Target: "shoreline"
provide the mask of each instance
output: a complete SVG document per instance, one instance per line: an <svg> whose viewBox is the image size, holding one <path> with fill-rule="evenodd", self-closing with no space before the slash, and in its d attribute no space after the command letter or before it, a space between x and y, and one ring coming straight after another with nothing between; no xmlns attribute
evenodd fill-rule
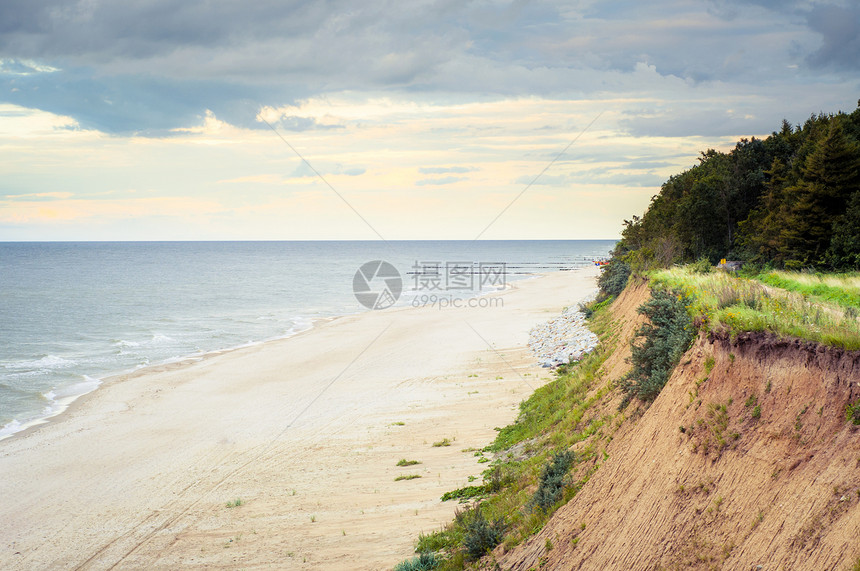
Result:
<svg viewBox="0 0 860 571"><path fill-rule="evenodd" d="M49 566L101 569L116 565L153 568L249 566L267 568L387 568L410 556L415 537L448 521L457 505L438 500L442 493L465 484L485 468L474 453L494 438L496 428L514 420L518 403L546 380L526 345L529 327L552 318L593 289L597 270L551 273L490 295L504 298L503 308L403 308L334 318L289 337L217 353L190 363L172 363L113 377L53 420L0 442L0 469L10 476L0 486L9 501L0 511L0 562L10 570ZM401 457L421 462L407 469L395 466ZM420 475L418 479L395 481L397 475ZM230 508L225 505L238 498L242 505ZM450 446L432 446L448 438Z"/></svg>
<svg viewBox="0 0 860 571"><path fill-rule="evenodd" d="M347 317L361 315L364 310L319 317L298 316L298 319L306 320L310 325L306 328L283 335L247 342L232 346L187 354L182 356L172 357L158 363L142 365L132 369L116 370L96 376L92 376L85 373L81 374L81 381L70 386L53 388L48 391L65 390L73 386L85 384L95 384L92 388L83 392L62 397L65 402L57 401L57 409L48 414L40 414L22 422L15 419L0 427L0 442L31 432L46 424L60 420L76 403L94 393L103 385L121 377L125 378L141 373L162 371L166 367L187 365L223 354L251 347L274 343L300 335L328 322ZM516 288L516 282L537 279L550 274L542 273L508 282L503 290L485 291L464 299L476 299L494 295ZM399 306L395 305L387 311L392 311L411 308L410 303ZM11 424L16 424L20 427L8 433L3 433Z"/></svg>
<svg viewBox="0 0 860 571"><path fill-rule="evenodd" d="M6 434L0 434L0 443L36 430L49 423L61 421L63 416L70 411L80 402L95 394L104 385L113 382L121 378L130 378L139 374L156 373L165 371L171 368L191 365L200 361L247 348L259 346L284 340L300 335L312 330L319 325L354 314L344 314L323 317L305 318L311 323L307 328L284 335L256 341L252 341L229 347L204 351L167 359L159 363L143 365L136 368L111 372L99 377L95 377L85 374L81 374L82 380L78 384L90 383L96 386L86 391L61 398L69 402L59 404L59 410L27 420L22 423L16 420L11 421L0 428L0 432L14 422L19 422L21 428ZM63 389L53 388L50 392Z"/></svg>

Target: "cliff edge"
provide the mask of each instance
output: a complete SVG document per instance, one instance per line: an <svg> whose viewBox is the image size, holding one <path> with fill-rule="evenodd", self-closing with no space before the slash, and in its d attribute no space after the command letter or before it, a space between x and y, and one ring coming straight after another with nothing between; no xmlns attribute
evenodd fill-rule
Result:
<svg viewBox="0 0 860 571"><path fill-rule="evenodd" d="M701 333L684 355L657 399L649 405L631 404L616 424L599 458L575 468L591 475L576 495L556 511L541 531L509 550L500 545L483 565L507 570L556 569L836 569L850 569L860 555L860 427L846 420L846 408L860 399L860 353L758 332L733 336ZM628 370L629 342L642 318L635 309L649 297L648 285L641 281L631 284L611 305L617 344L603 366L606 378L618 379ZM621 396L612 390L589 412L591 418L616 412Z"/></svg>

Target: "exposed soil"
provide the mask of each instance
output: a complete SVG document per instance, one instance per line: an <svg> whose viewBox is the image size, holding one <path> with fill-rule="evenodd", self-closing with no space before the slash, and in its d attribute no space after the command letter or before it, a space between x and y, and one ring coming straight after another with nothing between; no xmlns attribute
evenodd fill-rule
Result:
<svg viewBox="0 0 860 571"><path fill-rule="evenodd" d="M625 419L605 448L607 457L577 496L557 511L542 531L507 554L502 546L496 550L494 563L504 570L555 569L689 569L848 570L860 555L860 427L846 421L846 406L860 399L860 353L762 334L745 334L734 337L701 335L684 357L659 397L647 408L628 407ZM619 322L616 352L604 365L608 376L616 380L628 370L629 340L641 318L634 310L649 297L647 286L640 284L625 291L611 308ZM614 412L621 397L615 392L594 414Z"/></svg>

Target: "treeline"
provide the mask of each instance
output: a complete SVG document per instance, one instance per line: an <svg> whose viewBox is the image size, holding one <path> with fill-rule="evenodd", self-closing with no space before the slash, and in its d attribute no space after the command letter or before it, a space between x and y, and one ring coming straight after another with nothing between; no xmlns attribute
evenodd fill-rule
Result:
<svg viewBox="0 0 860 571"><path fill-rule="evenodd" d="M602 285L611 286L614 280L622 286L630 270L645 269L706 260L712 264L723 258L744 261L775 268L847 271L860 269L860 105L852 114L814 114L804 124L794 127L784 120L781 130L764 139L741 139L729 153L710 150L701 154L699 164L665 181L643 216L625 220L621 240L616 246L608 271L603 272Z"/></svg>

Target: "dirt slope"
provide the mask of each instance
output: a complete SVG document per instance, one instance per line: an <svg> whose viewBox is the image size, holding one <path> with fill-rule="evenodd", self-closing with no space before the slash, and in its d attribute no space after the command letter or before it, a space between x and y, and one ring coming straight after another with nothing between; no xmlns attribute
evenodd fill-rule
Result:
<svg viewBox="0 0 860 571"><path fill-rule="evenodd" d="M541 532L509 553L497 548L495 557L500 569L689 569L848 570L860 555L860 428L845 421L846 405L860 398L860 352L850 352L750 333L734 339L698 337L656 401L648 409L631 410L606 447L607 457L577 496L560 509ZM604 365L609 377L617 379L626 370L627 342L640 318L634 309L648 298L647 286L639 284L624 293L612 306L618 321L618 351ZM619 400L618 394L600 406L599 414L613 412Z"/></svg>

